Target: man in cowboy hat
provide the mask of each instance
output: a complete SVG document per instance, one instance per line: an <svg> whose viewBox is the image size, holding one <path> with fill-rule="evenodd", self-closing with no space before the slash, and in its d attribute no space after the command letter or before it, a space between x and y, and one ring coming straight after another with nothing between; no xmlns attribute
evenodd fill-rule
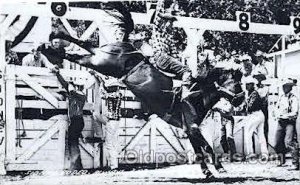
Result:
<svg viewBox="0 0 300 185"><path fill-rule="evenodd" d="M267 142L268 142L268 136L269 126L268 121L269 117L268 108L268 103L269 87L263 83L266 79L266 76L263 74L252 75L258 82L257 87L257 91L259 94L262 101L262 105L261 107L265 117L264 127L264 131Z"/></svg>
<svg viewBox="0 0 300 185"><path fill-rule="evenodd" d="M106 150L108 155L107 156L108 167L113 170L118 168L118 144L119 146L118 138L119 122L121 117L120 106L122 95L119 89L126 87L115 78L111 78L105 81L98 75L94 71L90 71L90 72L94 78L95 82L95 95L96 93L95 102L95 110L93 113L94 120L99 123L97 124L103 126L103 135L105 135L105 140L104 147ZM101 105L101 97L104 96L106 101L106 111L102 110Z"/></svg>
<svg viewBox="0 0 300 185"><path fill-rule="evenodd" d="M259 75L261 74L266 76L268 75L268 71L266 67L265 66L265 53L259 50L258 49L254 57L253 58L252 62L254 65L254 67L252 73L254 75Z"/></svg>
<svg viewBox="0 0 300 185"><path fill-rule="evenodd" d="M298 116L299 106L299 101L297 97L291 92L296 81L291 79L287 79L283 81L282 89L284 93L279 99L277 105L278 125L275 137L275 150L277 153L282 155L279 166L282 166L286 161L285 155L287 152L291 152L293 157L293 164L296 170L299 170L299 146L297 141L296 124L296 120Z"/></svg>
<svg viewBox="0 0 300 185"><path fill-rule="evenodd" d="M261 101L260 97L258 93L255 89L255 85L259 82L257 80L250 76L246 78L244 82L246 86L247 94L248 94L246 102L246 111L247 115L245 119L244 118L243 123L245 126L245 131L246 151L247 157L245 158L250 158L253 154L253 146L252 137L255 131L257 131L258 139L260 144L261 150L261 154L263 158L268 158L268 152L266 140L264 134L264 115L261 109Z"/></svg>

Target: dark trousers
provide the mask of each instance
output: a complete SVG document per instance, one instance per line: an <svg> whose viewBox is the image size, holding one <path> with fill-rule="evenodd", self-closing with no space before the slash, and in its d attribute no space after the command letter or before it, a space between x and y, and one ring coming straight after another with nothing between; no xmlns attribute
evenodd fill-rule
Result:
<svg viewBox="0 0 300 185"><path fill-rule="evenodd" d="M81 133L84 127L84 121L82 116L75 116L70 118L71 124L69 125L68 132L68 146L70 159L71 163L70 170L78 170L82 169L82 165L81 161L79 145L79 138L81 137Z"/></svg>
<svg viewBox="0 0 300 185"><path fill-rule="evenodd" d="M183 73L190 71L188 67L186 66L181 62L177 59L174 58L170 56L165 53L161 53L160 55L155 57L156 64L159 69L165 72L171 73L176 75L176 76L180 77L184 74Z"/></svg>
<svg viewBox="0 0 300 185"><path fill-rule="evenodd" d="M268 120L269 118L268 113L269 115L268 108L268 103L267 101L263 103L262 110L263 113L265 118L264 127L264 134L268 145L269 140L268 142L268 139L269 127Z"/></svg>
<svg viewBox="0 0 300 185"><path fill-rule="evenodd" d="M288 151L292 153L293 162L296 166L299 165L299 146L297 141L296 126L296 121L294 120L280 119L278 125L275 137L275 150L277 154L281 154L283 158L282 159L281 161L283 165L285 162L285 155Z"/></svg>

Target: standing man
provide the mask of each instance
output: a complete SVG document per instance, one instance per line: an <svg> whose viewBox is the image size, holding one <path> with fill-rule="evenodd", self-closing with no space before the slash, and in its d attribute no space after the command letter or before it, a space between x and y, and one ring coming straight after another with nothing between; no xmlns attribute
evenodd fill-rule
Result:
<svg viewBox="0 0 300 185"><path fill-rule="evenodd" d="M254 154L252 137L255 131L257 131L257 134L259 142L260 143L261 153L264 158L268 158L268 151L267 146L266 139L264 135L264 115L261 109L261 101L260 97L258 93L255 89L255 85L258 83L257 80L252 77L247 77L245 80L246 88L248 96L248 97L246 101L246 111L247 115L245 119L244 118L243 123L245 126L245 132L246 150L247 158L252 157L250 156Z"/></svg>
<svg viewBox="0 0 300 185"><path fill-rule="evenodd" d="M86 97L82 91L83 89L83 84L76 84L72 82L68 83L64 79L59 72L59 71L58 67L55 68L51 70L56 74L56 75L59 81L66 90L67 91L68 103L68 115L70 120L70 124L68 128L68 145L71 163L70 170L81 170L82 168L79 145L79 138L82 136L81 133L84 127L83 112L83 108L85 104L86 98Z"/></svg>
<svg viewBox="0 0 300 185"><path fill-rule="evenodd" d="M107 110L103 110L99 107L102 103L100 99L95 99L95 106L98 107L93 114L94 119L100 124L104 125L104 129L105 140L104 147L107 152L107 157L108 167L113 170L118 168L118 156L119 152L118 147L119 146L118 139L119 123L121 116L120 107L121 109L121 101L122 95L119 88L123 85L115 79L109 79L111 80L106 82L108 82L107 87L104 83L103 79L94 72L92 70L90 73L94 76L96 83L96 94L103 94L106 100L106 104Z"/></svg>
<svg viewBox="0 0 300 185"><path fill-rule="evenodd" d="M269 118L268 103L269 88L267 84L264 84L264 80L266 80L266 76L262 74L252 76L258 81L257 87L257 91L260 96L260 97L262 101L262 105L261 107L265 117L264 126L264 133L268 144L268 136L269 126L268 122Z"/></svg>
<svg viewBox="0 0 300 185"><path fill-rule="evenodd" d="M291 92L295 83L290 79L289 79L283 83L283 90L284 94L279 98L277 105L278 125L275 137L275 150L277 154L281 154L282 156L279 166L282 166L286 161L285 155L288 151L292 153L293 160L293 164L296 170L299 170L299 145L297 141L296 124L296 120L298 116L299 104L298 98Z"/></svg>
<svg viewBox="0 0 300 185"><path fill-rule="evenodd" d="M265 61L264 57L265 57L263 52L259 50L257 50L257 51L254 58L253 58L252 62L254 65L254 67L252 73L254 75L259 75L261 74L265 76L268 76L268 71L266 67L265 66Z"/></svg>

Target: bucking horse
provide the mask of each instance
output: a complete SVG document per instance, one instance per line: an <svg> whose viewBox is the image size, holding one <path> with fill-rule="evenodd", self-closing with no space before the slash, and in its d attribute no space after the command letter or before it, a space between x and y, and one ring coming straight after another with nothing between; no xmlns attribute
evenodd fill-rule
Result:
<svg viewBox="0 0 300 185"><path fill-rule="evenodd" d="M128 36L132 29L128 29L128 24L133 24L128 22L128 15L124 16L122 13L110 11L107 16L111 22L115 19L113 26L103 26L101 29L100 39L102 43L100 47L95 49L87 48L87 44L68 35L60 38L68 40L90 51L91 55L82 57L81 60L77 60L71 61L94 70L102 74L120 79L135 96L139 98L144 105L146 105L147 109L150 114L156 114L168 123L177 127L184 128L188 137L197 156L203 156L203 150L209 154L214 158L214 152L212 146L210 146L200 131L199 126L204 119L209 110L223 97L229 100L235 106L241 104L244 99L244 94L241 87L240 82L242 75L240 71L232 69L217 68L213 68L203 77L198 81L196 77L192 80L193 84L190 88L190 94L186 97L181 99L179 91L174 91L173 84L173 79L162 72L156 67L139 51L128 41ZM209 178L214 177L204 160L199 160L203 173ZM215 168L220 171L224 171L222 164L217 160L213 160Z"/></svg>

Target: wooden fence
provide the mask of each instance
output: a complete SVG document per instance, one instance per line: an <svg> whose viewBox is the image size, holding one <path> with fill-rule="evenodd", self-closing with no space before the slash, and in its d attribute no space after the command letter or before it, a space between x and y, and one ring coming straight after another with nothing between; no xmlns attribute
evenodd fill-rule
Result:
<svg viewBox="0 0 300 185"><path fill-rule="evenodd" d="M61 100L61 96L60 92L63 90L55 75L46 68L29 67L8 65L5 71L4 86L6 91L5 95L5 137L3 137L6 152L3 162L6 171L33 170L47 170L68 169L68 160L66 142L66 135L68 122L67 115L67 100ZM179 139L182 131L174 128L161 120L158 124L136 118L136 113L141 111L141 104L131 92L125 89L120 90L124 96L121 105L122 118L119 122L119 163L128 163L128 159L138 159L142 151L142 156L149 155L150 152L159 153L175 153L184 152L186 147L189 143L184 139ZM80 146L83 166L85 169L98 168L106 166L106 151L101 142L89 143L80 142ZM84 118L85 126L83 130L82 135L93 140L95 135L94 122L91 112L94 108L95 93L93 89L90 89L85 92L87 96L87 101L84 107ZM87 81L92 76L85 70L72 70L62 69L61 74L67 80L73 80L77 77ZM135 163L152 163L158 161L152 157L150 160L135 160ZM131 156L127 154L133 151L138 151L139 155ZM165 159L158 162L166 162Z"/></svg>

